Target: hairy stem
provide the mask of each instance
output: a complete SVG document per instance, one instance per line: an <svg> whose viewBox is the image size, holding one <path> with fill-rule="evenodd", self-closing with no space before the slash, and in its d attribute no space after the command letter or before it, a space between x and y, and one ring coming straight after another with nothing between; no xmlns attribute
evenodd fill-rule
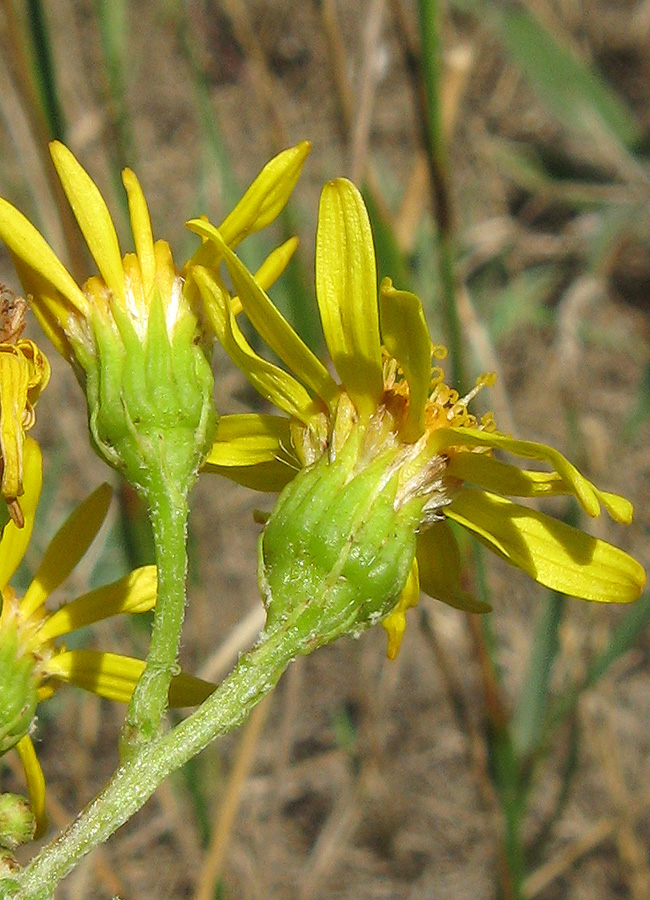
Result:
<svg viewBox="0 0 650 900"><path fill-rule="evenodd" d="M120 740L120 751L125 758L139 745L156 737L168 705L168 694L171 681L177 669L177 657L186 599L187 554L186 550L188 507L186 489L179 490L169 485L163 475L152 467L148 486L145 491L153 533L158 574L158 593L150 645L145 669L136 687L128 708Z"/></svg>
<svg viewBox="0 0 650 900"><path fill-rule="evenodd" d="M103 842L140 809L166 777L199 752L216 737L230 731L242 723L257 703L272 690L293 657L301 651L300 640L287 633L277 632L241 658L237 666L203 705L173 730L139 747L135 753L119 767L108 784L71 825L41 852L9 885L5 882L6 897L22 900L50 900L58 882L69 873L91 849Z"/></svg>

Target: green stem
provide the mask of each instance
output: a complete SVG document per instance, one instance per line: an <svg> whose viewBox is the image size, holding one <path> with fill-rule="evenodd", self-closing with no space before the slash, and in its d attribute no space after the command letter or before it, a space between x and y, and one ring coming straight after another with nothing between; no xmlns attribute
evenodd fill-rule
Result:
<svg viewBox="0 0 650 900"><path fill-rule="evenodd" d="M243 722L250 712L274 687L293 657L305 651L304 640L283 632L278 632L241 658L237 666L202 706L173 730L140 747L135 754L120 766L109 783L88 807L11 882L12 893L8 891L1 896L23 900L50 900L58 882L68 874L91 849L103 842L140 809L166 777L203 749L216 737L232 730Z"/></svg>
<svg viewBox="0 0 650 900"><path fill-rule="evenodd" d="M168 705L168 694L171 681L177 669L177 658L186 600L187 554L186 548L188 508L186 491L176 489L167 483L162 471L153 466L149 470L149 483L144 493L148 501L158 572L158 597L155 610L151 640L145 669L137 684L128 708L120 740L120 751L125 758L144 741L150 741L157 735Z"/></svg>

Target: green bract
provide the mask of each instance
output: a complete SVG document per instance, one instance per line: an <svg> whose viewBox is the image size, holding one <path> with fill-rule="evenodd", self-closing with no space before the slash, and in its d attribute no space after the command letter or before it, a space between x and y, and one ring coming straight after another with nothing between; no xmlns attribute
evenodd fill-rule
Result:
<svg viewBox="0 0 650 900"><path fill-rule="evenodd" d="M365 467L357 468L357 441L354 433L334 461L324 457L310 467L301 471L282 492L259 540L259 582L267 613L266 635L270 636L281 629L299 643L300 651L306 653L343 635L359 635L363 630L380 621L395 607L404 588L415 557L415 534L424 502L423 498L412 499L395 510L399 476L391 466L393 454L383 454Z"/></svg>
<svg viewBox="0 0 650 900"><path fill-rule="evenodd" d="M19 845L25 843L33 838L35 827L34 819L26 799L18 795L4 792L0 797L0 848L7 850L13 850Z"/></svg>
<svg viewBox="0 0 650 900"><path fill-rule="evenodd" d="M33 719L37 703L37 680L35 675L33 658L20 654L17 628L6 629L0 642L0 696L2 700L0 707L0 756L12 747L27 734Z"/></svg>
<svg viewBox="0 0 650 900"><path fill-rule="evenodd" d="M123 470L128 480L137 487L146 489L154 471L162 469L167 483L190 487L213 441L217 418L212 400L213 376L208 358L197 341L197 324L195 315L187 308L179 317L172 332L168 333L165 323L162 300L157 292L153 300L145 334L140 338L127 314L117 314L114 322L97 319L95 323L96 361L87 373L86 386L91 434L98 451L116 468Z"/></svg>

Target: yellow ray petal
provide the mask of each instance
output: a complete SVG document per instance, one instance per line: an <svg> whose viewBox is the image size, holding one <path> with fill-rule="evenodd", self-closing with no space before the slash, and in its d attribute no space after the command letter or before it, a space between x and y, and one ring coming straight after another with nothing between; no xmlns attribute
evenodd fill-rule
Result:
<svg viewBox="0 0 650 900"><path fill-rule="evenodd" d="M9 501L14 500L22 493L24 427L23 417L26 411L28 390L30 381L31 367L29 360L25 358L16 345L10 344L0 344L0 453L3 461L0 489L3 498Z"/></svg>
<svg viewBox="0 0 650 900"><path fill-rule="evenodd" d="M404 441L414 441L424 433L424 417L431 376L431 340L419 297L409 292L395 290L390 279L386 278L382 282L379 296L381 333L383 342L389 354L395 358L402 369L409 387L409 399L408 416L403 435Z"/></svg>
<svg viewBox="0 0 650 900"><path fill-rule="evenodd" d="M250 488L267 492L280 491L293 477L301 467L292 445L289 420L281 417L261 414L240 414L220 417L215 443L206 460L203 470L223 475L231 480Z"/></svg>
<svg viewBox="0 0 650 900"><path fill-rule="evenodd" d="M42 460L39 445L32 439L26 437L23 452L23 484L24 492L19 500L24 518L24 526L19 529L12 520L4 528L0 542L0 588L4 588L9 582L21 562L30 540L42 485Z"/></svg>
<svg viewBox="0 0 650 900"><path fill-rule="evenodd" d="M43 278L51 285L75 308L83 315L87 314L89 308L87 299L68 271L42 236L26 217L5 200L0 197L0 237L16 260L22 261L23 265Z"/></svg>
<svg viewBox="0 0 650 900"><path fill-rule="evenodd" d="M55 287L39 273L37 273L14 255L13 260L17 273L26 295L31 297L31 310L56 350L66 359L74 360L75 350L72 349L67 332L71 331L79 339L83 338L77 313Z"/></svg>
<svg viewBox="0 0 650 900"><path fill-rule="evenodd" d="M541 443L514 439L498 433L491 433L471 428L451 428L440 428L431 434L431 447L439 452L454 446L484 446L503 450L516 456L541 460L550 464L562 478L588 514L594 517L600 515L600 504L604 506L612 518L626 525L632 520L633 509L631 503L624 498L598 489L590 482L557 450Z"/></svg>
<svg viewBox="0 0 650 900"><path fill-rule="evenodd" d="M134 688L145 667L143 660L116 654L87 650L74 650L58 654L49 660L45 668L46 673L61 681L75 685L83 689L113 701L126 703L130 701ZM181 672L173 678L170 690L170 704L176 706L197 705L207 698L214 689L214 685Z"/></svg>
<svg viewBox="0 0 650 900"><path fill-rule="evenodd" d="M298 246L298 237L291 237L269 254L255 273L254 278L263 291L267 291L280 277L288 265ZM233 297L231 305L233 314L238 315L242 312L243 307L238 297Z"/></svg>
<svg viewBox="0 0 650 900"><path fill-rule="evenodd" d="M29 617L66 578L84 555L97 534L106 516L112 495L110 485L103 483L73 511L54 537L46 550L41 563L21 603L21 610L25 617Z"/></svg>
<svg viewBox="0 0 650 900"><path fill-rule="evenodd" d="M418 534L416 555L419 565L421 589L426 594L457 609L477 613L485 613L491 611L491 606L476 599L461 587L461 558L458 544L449 523L440 521Z"/></svg>
<svg viewBox="0 0 650 900"><path fill-rule="evenodd" d="M287 414L294 416L306 424L310 421L312 404L311 397L303 386L285 371L258 356L251 348L238 325L235 317L229 307L229 298L208 271L202 267L195 267L192 271L203 301L207 316L215 333L222 345L233 361L246 376L257 392Z"/></svg>
<svg viewBox="0 0 650 900"><path fill-rule="evenodd" d="M139 182L134 172L127 168L122 172L122 180L127 193L130 219L136 254L141 268L144 298L145 302L150 300L150 296L153 289L156 268L153 237L151 223L146 200Z"/></svg>
<svg viewBox="0 0 650 900"><path fill-rule="evenodd" d="M222 416L219 421L215 443L206 460L209 464L221 466L245 466L284 459L295 468L299 468L299 461L292 447L290 424L289 419L273 415L248 413L244 414Z"/></svg>
<svg viewBox="0 0 650 900"><path fill-rule="evenodd" d="M330 407L334 407L339 391L338 386L323 364L311 351L277 309L248 270L228 247L219 233L212 225L199 219L187 223L188 227L213 241L222 253L241 304L256 331L265 342L297 377Z"/></svg>
<svg viewBox="0 0 650 900"><path fill-rule="evenodd" d="M255 280L260 287L265 291L269 289L282 275L293 256L298 246L298 237L291 237L282 244L273 250L266 258L255 274Z"/></svg>
<svg viewBox="0 0 650 900"><path fill-rule="evenodd" d="M392 660L397 657L406 627L406 610L418 606L420 591L420 583L418 573L418 564L415 558L396 607L382 620L382 625L388 636L387 651L387 657Z"/></svg>
<svg viewBox="0 0 650 900"><path fill-rule="evenodd" d="M142 613L150 610L155 606L157 595L157 571L154 564L136 569L118 581L89 592L62 606L55 612L46 618L37 633L36 640L40 644L80 628L121 613Z"/></svg>
<svg viewBox="0 0 650 900"><path fill-rule="evenodd" d="M247 236L262 229L275 220L284 207L294 188L311 147L309 142L305 141L282 152L267 163L232 211L220 225L219 230L228 245L234 247Z"/></svg>
<svg viewBox="0 0 650 900"><path fill-rule="evenodd" d="M606 602L631 602L638 598L647 578L642 566L624 551L554 519L490 493L464 488L454 496L453 502L442 510L446 515L470 531L494 552L550 589L588 600Z"/></svg>
<svg viewBox="0 0 650 900"><path fill-rule="evenodd" d="M296 471L280 461L261 462L245 466L210 464L206 464L202 471L220 475L235 483L247 488L261 492L270 493L281 491L296 475Z"/></svg>
<svg viewBox="0 0 650 900"><path fill-rule="evenodd" d="M90 251L106 284L116 298L124 305L125 297L124 274L120 249L114 225L108 208L98 188L67 147L58 141L50 143L51 156L70 205Z"/></svg>
<svg viewBox="0 0 650 900"><path fill-rule="evenodd" d="M21 339L16 344L22 355L30 362L31 370L28 387L28 399L31 404L35 404L38 398L47 385L51 374L50 366L47 358L36 344L32 341L28 339Z"/></svg>
<svg viewBox="0 0 650 900"><path fill-rule="evenodd" d="M383 381L378 317L377 280L373 241L367 212L360 193L352 183L343 178L325 184L320 200L316 246L316 293L326 341L333 362L345 388L362 416L369 416L383 394Z"/></svg>
<svg viewBox="0 0 650 900"><path fill-rule="evenodd" d="M24 769L31 809L35 819L36 826L34 839L39 839L46 832L48 823L45 808L45 779L30 736L26 735L15 745Z"/></svg>
<svg viewBox="0 0 650 900"><path fill-rule="evenodd" d="M573 495L573 490L557 472L547 472L523 470L516 466L501 461L486 453L460 452L450 455L447 473L450 476L500 494L523 497Z"/></svg>
<svg viewBox="0 0 650 900"><path fill-rule="evenodd" d="M0 344L0 449L3 462L1 485L2 497L8 502L14 501L22 495L24 432L34 425L33 406L49 380L50 368L47 359L33 342L23 339L14 344Z"/></svg>
<svg viewBox="0 0 650 900"><path fill-rule="evenodd" d="M54 655L44 667L44 673L60 681L71 684L110 700L127 703L131 698L135 686L145 666L144 661L130 657L90 650L72 650Z"/></svg>

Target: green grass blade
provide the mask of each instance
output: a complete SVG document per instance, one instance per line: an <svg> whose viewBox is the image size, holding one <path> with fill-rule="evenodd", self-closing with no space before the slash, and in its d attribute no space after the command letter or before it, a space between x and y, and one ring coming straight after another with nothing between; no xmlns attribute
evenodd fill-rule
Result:
<svg viewBox="0 0 650 900"><path fill-rule="evenodd" d="M617 659L634 647L641 634L650 623L650 591L646 591L642 596L626 613L622 621L613 632L609 644L592 662L585 677L581 683L569 689L562 694L552 708L550 720L555 728L573 712L583 692L593 687Z"/></svg>
<svg viewBox="0 0 650 900"><path fill-rule="evenodd" d="M558 274L555 267L543 265L534 267L523 272L508 283L491 304L491 311L488 322L490 334L494 342L507 338L521 329L532 325L539 327L548 324L551 317L547 302L558 282Z"/></svg>
<svg viewBox="0 0 650 900"><path fill-rule="evenodd" d="M645 367L638 390L636 401L624 425L624 438L629 440L635 437L643 423L650 418L650 361Z"/></svg>
<svg viewBox="0 0 650 900"><path fill-rule="evenodd" d="M419 113L423 121L423 143L430 173L431 189L435 199L434 212L438 232L436 245L442 293L442 309L450 355L450 367L454 386L462 394L465 388L464 344L460 319L456 298L456 251L450 192L450 176L445 136L443 131L441 97L442 87L442 56L441 33L442 3L438 0L417 0L420 46L420 66L424 100L420 99L420 92L416 90L416 97L421 106Z"/></svg>
<svg viewBox="0 0 650 900"><path fill-rule="evenodd" d="M134 155L135 143L128 108L125 74L128 57L128 44L127 3L123 0L97 0L97 12L101 42L112 109L112 117L116 140L119 169L137 164Z"/></svg>
<svg viewBox="0 0 650 900"><path fill-rule="evenodd" d="M187 12L184 12L179 22L182 38L182 45L194 90L196 110L203 136L204 160L217 172L223 200L223 214L234 207L241 197L242 190L231 163L228 150L219 121L212 104L208 81L197 59ZM312 349L318 350L324 346L311 285L311 279L307 277L298 252L273 289L273 298L281 312L287 316L298 332ZM249 268L253 271L259 266L272 247L265 235L253 234L238 249L238 254ZM281 237L275 242L276 246L300 230L290 204L282 212L277 223L282 232ZM204 209L208 206L204 196Z"/></svg>
<svg viewBox="0 0 650 900"><path fill-rule="evenodd" d="M596 71L579 58L525 9L517 5L506 3L500 16L494 17L501 40L511 56L525 74L531 86L550 111L567 127L573 131L583 131L594 137L599 133L608 133L630 150L641 142L641 130L632 112Z"/></svg>
<svg viewBox="0 0 650 900"><path fill-rule="evenodd" d="M41 96L43 108L51 139L65 140L65 122L58 94L47 20L44 14L41 0L27 0L27 18L33 50L33 60L37 84Z"/></svg>
<svg viewBox="0 0 650 900"><path fill-rule="evenodd" d="M592 139L608 136L630 151L636 149L643 140L642 130L634 114L624 101L595 69L577 55L522 5L508 0L498 4L484 0L452 0L453 6L461 12L472 14L482 25L486 24L494 30L508 53L521 70L540 99L562 124L573 132L586 132Z"/></svg>
<svg viewBox="0 0 650 900"><path fill-rule="evenodd" d="M412 290L408 265L398 244L393 226L382 203L377 199L374 192L368 185L364 185L362 193L370 218L375 246L379 284L384 276L390 277L396 287L401 290Z"/></svg>
<svg viewBox="0 0 650 900"><path fill-rule="evenodd" d="M534 753L543 738L548 708L548 701L552 669L559 650L559 629L566 598L558 594L551 594L543 608L534 632L528 670L521 695L511 723L511 734L519 760L526 760Z"/></svg>
<svg viewBox="0 0 650 900"><path fill-rule="evenodd" d="M570 796L574 777L578 772L580 763L581 737L580 725L577 716L572 716L569 725L569 732L566 739L567 745L559 772L560 787L550 812L542 822L529 844L527 856L529 870L534 869L537 863L541 860L544 849L562 815Z"/></svg>

